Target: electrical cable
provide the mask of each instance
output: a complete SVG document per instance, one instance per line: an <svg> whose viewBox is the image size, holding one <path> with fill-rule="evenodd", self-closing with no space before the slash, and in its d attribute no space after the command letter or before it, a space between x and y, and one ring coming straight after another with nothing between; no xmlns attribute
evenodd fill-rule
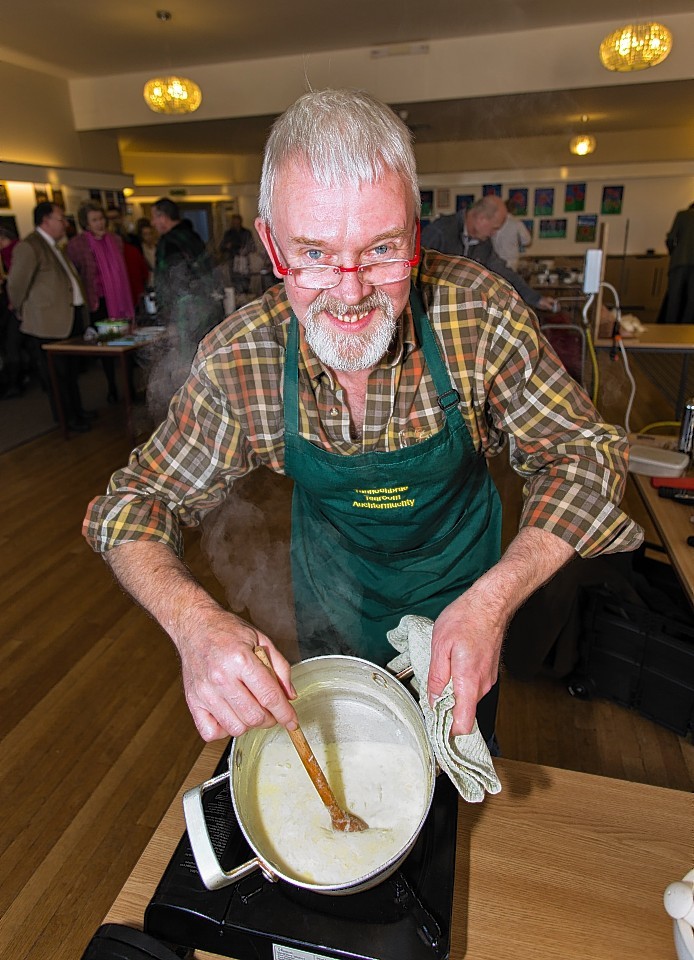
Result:
<svg viewBox="0 0 694 960"><path fill-rule="evenodd" d="M646 433L653 429L663 427L672 427L679 428L681 424L679 421L671 421L659 421L653 422L639 429L640 434Z"/></svg>
<svg viewBox="0 0 694 960"><path fill-rule="evenodd" d="M593 372L593 380L592 401L594 406L596 405L599 383L599 371L597 357L594 347L590 330L590 323L587 316L588 311L595 298L595 294L590 294L584 305L582 312L586 338L586 342L591 360Z"/></svg>
<svg viewBox="0 0 694 960"><path fill-rule="evenodd" d="M630 417L637 389L635 380L631 371L626 351L623 344L620 331L621 311L619 296L614 286L608 282L602 281L601 286L610 290L614 298L616 314L613 332L613 346L610 354L613 361L616 357L618 349L621 353L624 364L626 374L631 384L631 390L625 413L625 421L624 426L628 435L631 431L630 426Z"/></svg>

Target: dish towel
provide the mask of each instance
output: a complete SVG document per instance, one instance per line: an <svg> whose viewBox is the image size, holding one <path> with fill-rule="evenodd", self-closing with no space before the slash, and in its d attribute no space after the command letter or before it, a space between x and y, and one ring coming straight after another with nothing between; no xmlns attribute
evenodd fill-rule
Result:
<svg viewBox="0 0 694 960"><path fill-rule="evenodd" d="M408 615L402 618L398 626L387 633L387 638L399 655L388 663L388 668L396 674L411 667L414 673L412 684L418 695L426 726L439 767L447 774L463 798L469 802L482 802L486 793L495 794L501 791L501 784L495 771L489 750L475 721L473 731L467 735L451 736L452 710L455 702L452 684L450 680L432 708L427 699L427 681L431 652L433 621L422 616Z"/></svg>

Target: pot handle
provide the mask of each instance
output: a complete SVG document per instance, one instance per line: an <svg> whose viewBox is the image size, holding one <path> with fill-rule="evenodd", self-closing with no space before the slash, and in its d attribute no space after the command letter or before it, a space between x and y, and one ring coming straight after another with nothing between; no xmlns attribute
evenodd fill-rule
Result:
<svg viewBox="0 0 694 960"><path fill-rule="evenodd" d="M183 806L189 840L199 873L205 887L210 890L215 890L228 885L259 869L269 881L276 882L277 878L257 856L229 871L225 871L220 864L211 842L205 818L202 800L204 793L228 780L229 773L225 772L185 792L183 796Z"/></svg>

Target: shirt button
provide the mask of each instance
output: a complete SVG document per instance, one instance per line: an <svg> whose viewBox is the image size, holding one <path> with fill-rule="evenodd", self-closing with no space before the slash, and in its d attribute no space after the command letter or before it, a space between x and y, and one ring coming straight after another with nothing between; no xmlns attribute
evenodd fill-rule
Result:
<svg viewBox="0 0 694 960"><path fill-rule="evenodd" d="M331 417L335 417L339 415L339 411L336 407L332 407L329 412L329 413Z"/></svg>

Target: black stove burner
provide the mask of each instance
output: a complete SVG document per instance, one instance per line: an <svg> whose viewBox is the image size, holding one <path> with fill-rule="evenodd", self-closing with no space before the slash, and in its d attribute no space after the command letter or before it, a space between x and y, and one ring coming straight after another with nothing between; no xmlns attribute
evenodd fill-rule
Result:
<svg viewBox="0 0 694 960"><path fill-rule="evenodd" d="M182 838L145 913L144 928L147 933L174 946L205 950L240 960L313 960L318 957L333 960L446 960L449 956L455 857L458 794L446 776L438 777L430 813L411 853L395 874L370 890L338 897L311 892L282 881L268 883L259 871L223 889L209 892L201 882L186 833ZM205 793L203 801L208 827L218 859L225 871L254 857L235 819L227 782ZM216 774L227 770L229 747L220 761Z"/></svg>

